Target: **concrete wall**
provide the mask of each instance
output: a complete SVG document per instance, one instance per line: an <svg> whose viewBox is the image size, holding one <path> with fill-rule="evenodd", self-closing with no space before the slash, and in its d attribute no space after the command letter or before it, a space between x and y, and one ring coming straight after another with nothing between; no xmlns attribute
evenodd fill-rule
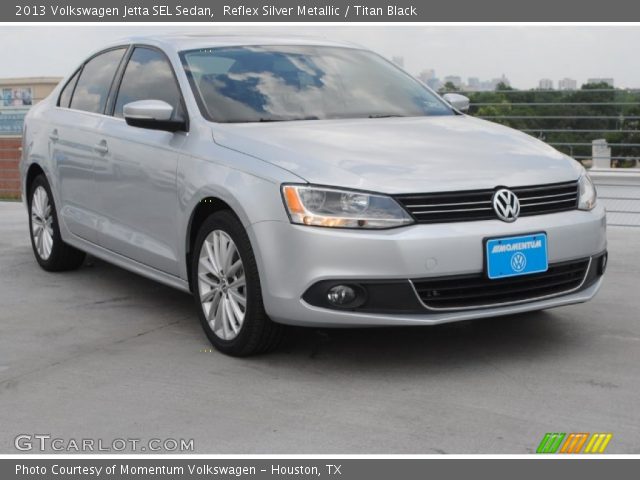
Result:
<svg viewBox="0 0 640 480"><path fill-rule="evenodd" d="M0 198L20 198L20 184L18 167L18 163L20 156L21 138L14 138L16 137L6 138L0 137Z"/></svg>
<svg viewBox="0 0 640 480"><path fill-rule="evenodd" d="M633 168L619 169L590 169L590 175L596 185L599 201L603 202L607 210L607 224L613 226L627 226L640 227L640 169Z"/></svg>

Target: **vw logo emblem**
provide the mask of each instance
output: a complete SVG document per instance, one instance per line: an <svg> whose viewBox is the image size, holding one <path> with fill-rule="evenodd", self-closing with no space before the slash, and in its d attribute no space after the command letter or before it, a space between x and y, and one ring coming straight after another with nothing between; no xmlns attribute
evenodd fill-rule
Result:
<svg viewBox="0 0 640 480"><path fill-rule="evenodd" d="M523 271L526 266L527 260L526 262L526 257L523 253L519 252L515 252L511 258L511 266L514 271L519 273Z"/></svg>
<svg viewBox="0 0 640 480"><path fill-rule="evenodd" d="M518 197L511 191L507 189L501 189L496 191L492 200L493 208L499 218L506 222L513 222L518 218L520 211L520 203Z"/></svg>

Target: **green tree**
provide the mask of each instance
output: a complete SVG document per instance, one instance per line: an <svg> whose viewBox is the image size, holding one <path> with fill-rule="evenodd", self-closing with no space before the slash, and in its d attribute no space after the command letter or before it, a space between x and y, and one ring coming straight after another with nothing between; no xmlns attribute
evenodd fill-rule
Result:
<svg viewBox="0 0 640 480"><path fill-rule="evenodd" d="M442 93L458 92L460 89L457 87L451 82L447 82L438 90Z"/></svg>
<svg viewBox="0 0 640 480"><path fill-rule="evenodd" d="M570 91L559 90L551 91L527 90L517 90L500 83L494 91L468 92L472 105L468 113L521 130L552 145L561 151L582 160L591 157L591 142L598 138L604 138L611 144L640 144L640 121L632 117L640 117L640 91L616 89L605 83L584 84L580 90ZM636 158L640 157L640 147L613 145L612 150L612 157L631 157L630 160L613 160L620 166L633 166Z"/></svg>

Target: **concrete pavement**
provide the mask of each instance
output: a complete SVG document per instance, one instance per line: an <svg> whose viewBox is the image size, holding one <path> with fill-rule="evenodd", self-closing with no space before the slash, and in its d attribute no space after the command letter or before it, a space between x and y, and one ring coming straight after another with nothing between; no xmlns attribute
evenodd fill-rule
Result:
<svg viewBox="0 0 640 480"><path fill-rule="evenodd" d="M0 453L16 453L13 440L17 435L46 433L64 439L100 438L110 446L113 439L193 438L195 453L533 453L545 432L613 432L609 453L640 453L640 229L609 229L610 263L604 287L593 302L545 312L425 328L349 330L295 330L291 343L271 355L237 360L212 351L200 327L191 297L97 260L75 272L52 274L42 271L34 260L28 237L26 213L21 203L0 202Z"/></svg>

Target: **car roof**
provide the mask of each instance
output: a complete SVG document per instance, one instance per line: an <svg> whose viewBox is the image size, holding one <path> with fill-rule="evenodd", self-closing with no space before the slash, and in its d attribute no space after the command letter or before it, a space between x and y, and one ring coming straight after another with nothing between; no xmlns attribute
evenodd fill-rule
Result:
<svg viewBox="0 0 640 480"><path fill-rule="evenodd" d="M128 37L112 43L112 46L138 43L156 46L168 51L178 52L186 50L221 47L227 46L286 45L330 46L348 48L363 48L353 43L329 40L324 38L304 36L269 36L247 35L223 35L201 34L163 34L159 35L137 36Z"/></svg>

